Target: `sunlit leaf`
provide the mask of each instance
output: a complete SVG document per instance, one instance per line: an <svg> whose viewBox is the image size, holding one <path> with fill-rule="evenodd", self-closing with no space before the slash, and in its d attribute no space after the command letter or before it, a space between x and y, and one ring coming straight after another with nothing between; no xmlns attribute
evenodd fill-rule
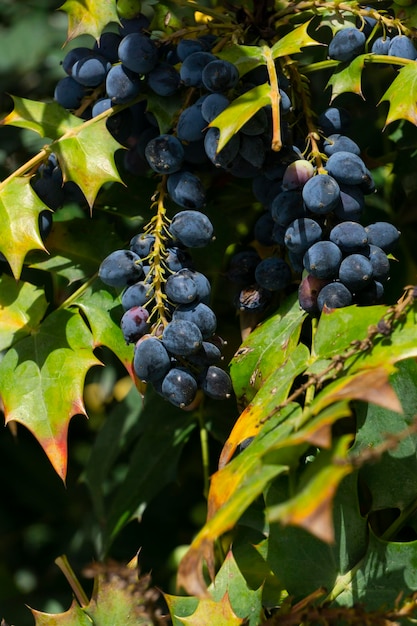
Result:
<svg viewBox="0 0 417 626"><path fill-rule="evenodd" d="M208 125L219 128L220 132L218 147L219 152L231 138L232 136L236 134L245 123L253 117L258 110L271 103L270 94L270 87L268 83L253 88L243 94L231 102L229 106Z"/></svg>
<svg viewBox="0 0 417 626"><path fill-rule="evenodd" d="M2 125L9 125L31 130L37 133L42 137L46 137L55 140L62 136L67 131L80 125L80 119L70 113L56 102L45 103L11 95L14 105L13 111L4 118L0 123Z"/></svg>
<svg viewBox="0 0 417 626"><path fill-rule="evenodd" d="M287 299L275 314L256 328L240 346L231 363L230 373L232 378L235 393L239 402L244 405L252 400L257 391L261 389L270 375L281 367L295 348L298 342L302 324L307 314L299 307L298 299L296 295Z"/></svg>
<svg viewBox="0 0 417 626"><path fill-rule="evenodd" d="M271 50L273 58L295 54L301 52L303 47L312 46L323 45L310 36L307 31L310 25L309 20L303 24L293 29L287 34L276 42L273 46Z"/></svg>
<svg viewBox="0 0 417 626"><path fill-rule="evenodd" d="M35 620L35 626L74 626L75 624L78 626L91 626L92 624L90 619L74 599L70 608L66 611L62 613L56 614L47 613L35 610L36 609L30 609Z"/></svg>
<svg viewBox="0 0 417 626"><path fill-rule="evenodd" d="M116 0L100 0L100 3L93 0L66 0L60 9L68 14L68 41L83 34L89 34L98 39L106 26L111 22L119 22L116 6Z"/></svg>
<svg viewBox="0 0 417 626"><path fill-rule="evenodd" d="M0 277L0 308L1 314L0 337L0 350L3 350L19 340L23 337L35 331L46 311L48 305L43 290L30 283L16 281L5 274Z"/></svg>
<svg viewBox="0 0 417 626"><path fill-rule="evenodd" d="M380 102L389 102L389 109L386 120L386 126L395 120L404 119L410 121L412 124L417 125L417 112L415 104L417 100L417 63L410 62L399 70L398 74L382 97Z"/></svg>
<svg viewBox="0 0 417 626"><path fill-rule="evenodd" d="M94 355L92 336L79 314L60 309L49 315L36 331L10 348L0 363L0 393L3 401L6 423L14 420L26 426L38 440L59 476L65 481L67 463L67 436L69 421L74 414L85 414L83 399L83 386L86 373L92 366L101 364Z"/></svg>
<svg viewBox="0 0 417 626"><path fill-rule="evenodd" d="M53 145L53 149L57 156L63 173L64 180L73 180L82 190L90 206L92 206L99 190L105 183L114 181L122 182L114 161L114 152L122 146L113 138L107 129L105 119L84 123L72 132L69 132Z"/></svg>
<svg viewBox="0 0 417 626"><path fill-rule="evenodd" d="M16 177L4 184L0 182L0 222L2 226L2 235L0 239L0 251L6 258L9 263L15 278L19 278L23 265L24 260L28 252L36 249L45 250L39 231L38 217L41 212L48 209L31 187L29 177Z"/></svg>

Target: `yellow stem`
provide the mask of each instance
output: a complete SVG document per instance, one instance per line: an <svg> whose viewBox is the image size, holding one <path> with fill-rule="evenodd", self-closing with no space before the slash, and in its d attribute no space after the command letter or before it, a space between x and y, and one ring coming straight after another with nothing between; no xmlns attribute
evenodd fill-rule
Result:
<svg viewBox="0 0 417 626"><path fill-rule="evenodd" d="M280 96L278 80L275 64L271 50L267 45L262 48L263 55L266 61L270 85L270 94L272 109L272 142L271 146L273 150L277 152L281 150L282 146L282 142L280 122L280 108L281 96Z"/></svg>

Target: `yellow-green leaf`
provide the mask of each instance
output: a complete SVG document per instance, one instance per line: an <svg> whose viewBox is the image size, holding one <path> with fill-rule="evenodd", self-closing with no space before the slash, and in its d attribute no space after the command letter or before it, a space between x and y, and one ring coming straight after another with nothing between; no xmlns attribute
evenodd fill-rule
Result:
<svg viewBox="0 0 417 626"><path fill-rule="evenodd" d="M4 350L17 341L35 330L42 318L48 306L43 290L30 283L17 281L5 274L0 279L0 308L1 314L0 337L0 350Z"/></svg>
<svg viewBox="0 0 417 626"><path fill-rule="evenodd" d="M3 401L6 424L13 419L27 427L38 440L59 476L65 481L67 462L67 436L69 421L74 414L85 414L83 399L83 390L85 375L92 366L101 364L94 355L92 336L80 314L76 312L59 309L53 313L29 336L18 342L8 350L0 364L0 394Z"/></svg>
<svg viewBox="0 0 417 626"><path fill-rule="evenodd" d="M343 93L350 92L354 93L362 97L361 80L362 73L368 55L360 55L353 60L348 66L342 65L341 69L335 69L332 74L328 82L327 87L331 87L332 91L331 102L339 95Z"/></svg>
<svg viewBox="0 0 417 626"><path fill-rule="evenodd" d="M28 252L35 249L45 250L39 231L38 218L41 211L48 209L31 187L29 177L16 177L5 183L0 183L0 222L2 226L2 235L0 239L0 251L6 258L16 279L20 276L25 257Z"/></svg>
<svg viewBox="0 0 417 626"><path fill-rule="evenodd" d="M417 62L410 62L399 70L398 74L379 102L387 101L389 104L389 109L385 124L387 125L396 120L403 119L410 121L412 124L417 125L417 111L416 107L417 97Z"/></svg>
<svg viewBox="0 0 417 626"><path fill-rule="evenodd" d="M116 6L116 0L101 0L97 2L97 0L67 0L59 9L68 13L68 41L83 34L90 34L97 40L106 26L111 22L119 22Z"/></svg>
<svg viewBox="0 0 417 626"><path fill-rule="evenodd" d="M323 45L310 36L307 31L310 25L310 21L309 21L292 30L274 44L271 50L273 58L295 54L301 52L303 47Z"/></svg>
<svg viewBox="0 0 417 626"><path fill-rule="evenodd" d="M67 132L64 136L53 144L53 150L57 155L65 181L72 180L79 185L91 207L101 186L110 181L122 182L114 161L114 152L122 147L108 132L105 119L99 119L80 125L72 131Z"/></svg>
<svg viewBox="0 0 417 626"><path fill-rule="evenodd" d="M5 117L0 123L2 125L9 125L31 130L37 133L42 137L47 137L53 140L57 139L63 135L67 131L80 125L80 119L70 113L56 102L47 103L35 101L11 95L14 105L12 112Z"/></svg>
<svg viewBox="0 0 417 626"><path fill-rule="evenodd" d="M209 124L209 126L219 128L220 132L218 147L219 152L227 143L240 129L244 124L254 116L256 112L266 105L271 104L270 91L270 85L266 82L264 85L257 86L243 94L232 102L226 109Z"/></svg>

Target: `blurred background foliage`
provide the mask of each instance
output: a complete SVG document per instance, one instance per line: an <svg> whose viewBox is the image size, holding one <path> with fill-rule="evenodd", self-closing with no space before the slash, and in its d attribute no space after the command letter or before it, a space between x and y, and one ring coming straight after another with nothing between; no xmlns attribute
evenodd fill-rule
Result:
<svg viewBox="0 0 417 626"><path fill-rule="evenodd" d="M150 397L144 405L120 363L108 351L100 350L97 356L106 364L105 368L93 368L86 381L85 400L89 421L79 415L72 420L69 433L69 470L66 487L61 483L38 444L25 428L5 428L0 438L0 617L17 626L30 626L34 622L25 604L50 613L68 609L72 594L66 581L53 561L64 552L77 573L100 556L100 507L105 506L123 484L134 449L135 428L148 428L162 416L167 419L179 419L178 413L157 397ZM353 112L352 138L359 142L374 173L380 193L369 201L367 223L379 218L394 222L404 234L398 262L393 268L389 297L393 302L407 283L415 282L417 257L416 200L417 196L416 159L417 129L407 122L396 123L383 132L384 105L376 106L384 90L385 76L392 68L365 73L363 88L367 101L346 93L336 101ZM204 522L205 506L199 428L192 428L181 452L177 478L148 503L140 523L132 522L118 535L110 550L111 558L128 562L139 548L142 572L152 571L153 584L169 592L175 592L174 578L181 552ZM65 47L67 16L56 10L62 3L50 0L2 0L0 15L0 117L12 110L9 93L31 99L47 100L52 98L56 81L64 75L59 64L70 47L93 44L91 37L79 38ZM216 240L209 253L195 253L196 265L214 281L219 332L227 340L226 363L240 343L239 327L225 275L225 254L235 242L247 243L251 226L260 207L248 200L250 184L244 180L225 187L219 178L216 189L210 192L211 200L228 208L227 216L223 211L213 212ZM117 424L118 420L131 428L131 437L101 485L102 494L91 497L86 480L94 486L95 443L106 424ZM116 190L107 189L98 201L102 208L117 200L121 215L113 220L111 212L100 213L100 205L92 219L105 220L125 241L133 236L141 222L138 205L132 203L135 193L134 180L128 196L118 185ZM4 177L38 150L45 142L32 133L8 126L0 130L0 177ZM210 470L214 472L221 447L237 415L237 409L232 402L220 411L208 401L204 416L210 435ZM328 105L329 93L325 88L329 75L311 75L313 98L318 113ZM23 277L41 285L46 280L44 271L27 270ZM61 219L71 219L80 209L72 207ZM88 592L92 586L80 576ZM138 201L144 194L141 187L137 194ZM222 268L213 274L214 266Z"/></svg>

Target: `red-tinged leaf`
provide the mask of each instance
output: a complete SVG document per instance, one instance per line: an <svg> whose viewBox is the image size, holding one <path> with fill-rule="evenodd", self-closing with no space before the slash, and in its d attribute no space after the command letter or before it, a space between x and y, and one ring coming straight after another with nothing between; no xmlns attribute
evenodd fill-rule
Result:
<svg viewBox="0 0 417 626"><path fill-rule="evenodd" d="M9 263L15 278L19 278L26 255L29 251L36 249L45 250L39 231L38 218L41 212L49 209L40 199L30 186L30 177L16 177L0 183L0 222L2 226L2 234L0 238L0 251L6 258Z"/></svg>
<svg viewBox="0 0 417 626"><path fill-rule="evenodd" d="M14 107L11 113L1 120L0 125L10 125L34 131L42 137L47 137L53 140L57 139L63 135L67 131L80 125L80 119L70 113L56 102L47 103L30 100L12 95Z"/></svg>
<svg viewBox="0 0 417 626"><path fill-rule="evenodd" d="M114 161L114 152L122 146L111 136L106 127L106 119L93 119L68 132L59 140L53 143L53 149L57 156L63 173L64 181L72 180L80 186L91 208L99 190L105 183L115 181L122 182Z"/></svg>
<svg viewBox="0 0 417 626"><path fill-rule="evenodd" d="M83 34L89 34L98 39L106 26L111 22L119 22L116 6L116 0L101 0L98 2L95 0L67 0L59 9L68 13L68 41Z"/></svg>
<svg viewBox="0 0 417 626"><path fill-rule="evenodd" d="M246 439L254 437L260 432L263 422L269 421L272 417L279 419L277 408L286 398L296 376L304 371L310 357L309 349L303 344L298 344L278 369L269 376L252 401L241 414L234 426L223 448L219 461L220 469L231 459L239 444Z"/></svg>
<svg viewBox="0 0 417 626"><path fill-rule="evenodd" d="M361 371L351 376L346 376L327 386L324 392L317 395L310 409L316 414L324 408L329 405L340 400L360 400L371 403L401 414L402 410L401 404L395 392L389 383L389 374L396 370L388 361L385 367L373 368L366 371Z"/></svg>
<svg viewBox="0 0 417 626"><path fill-rule="evenodd" d="M285 502L267 509L267 517L270 523L277 522L286 525L298 526L303 528L325 542L330 543L334 542L334 530L332 514L333 506L333 499L341 480L352 471L352 467L347 461L347 457L352 438L349 434L341 438L336 444L334 450L328 451L321 451L318 457L305 472L297 494Z"/></svg>
<svg viewBox="0 0 417 626"><path fill-rule="evenodd" d="M58 614L45 613L34 609L30 609L35 620L35 626L92 626L92 621L86 614L74 599L70 608L65 612Z"/></svg>
<svg viewBox="0 0 417 626"><path fill-rule="evenodd" d="M291 55L301 52L303 47L324 45L317 41L310 36L307 31L311 21L309 21L290 31L290 32L276 42L271 49L272 55L274 59L284 56Z"/></svg>
<svg viewBox="0 0 417 626"><path fill-rule="evenodd" d="M46 311L48 305L43 290L29 283L16 281L5 274L0 279L0 306L1 314L0 337L0 350L3 350L27 335L32 333L38 326Z"/></svg>
<svg viewBox="0 0 417 626"><path fill-rule="evenodd" d="M363 97L361 86L361 80L362 74L368 55L360 55L353 60L348 66L343 65L340 69L335 69L332 74L328 82L327 87L331 87L332 93L331 98L331 102L342 93L351 92L360 96Z"/></svg>
<svg viewBox="0 0 417 626"><path fill-rule="evenodd" d="M240 129L245 123L253 117L258 110L271 103L270 92L270 85L266 82L265 84L254 87L231 102L229 106L208 125L211 127L215 127L219 128L220 132L218 147L219 152L227 143Z"/></svg>
<svg viewBox="0 0 417 626"><path fill-rule="evenodd" d="M101 364L93 354L93 340L90 332L79 314L65 310L57 310L46 318L38 329L8 350L0 364L0 394L3 400L6 423L14 420L26 426L38 440L59 476L65 481L67 462L67 432L70 419L75 414L85 414L83 399L83 388L85 375L92 366Z"/></svg>
<svg viewBox="0 0 417 626"><path fill-rule="evenodd" d="M132 366L133 352L133 345L127 345L118 322L113 320L120 320L123 313L120 304L119 297L116 297L106 290L96 281L93 285L76 300L74 304L80 307L86 316L92 331L94 346L106 346L119 358L133 379L135 379Z"/></svg>
<svg viewBox="0 0 417 626"><path fill-rule="evenodd" d="M389 110L387 116L385 126L396 120L403 119L410 121L412 124L417 125L417 112L416 108L417 94L417 63L412 61L400 69L397 76L393 81L379 102L389 102Z"/></svg>

